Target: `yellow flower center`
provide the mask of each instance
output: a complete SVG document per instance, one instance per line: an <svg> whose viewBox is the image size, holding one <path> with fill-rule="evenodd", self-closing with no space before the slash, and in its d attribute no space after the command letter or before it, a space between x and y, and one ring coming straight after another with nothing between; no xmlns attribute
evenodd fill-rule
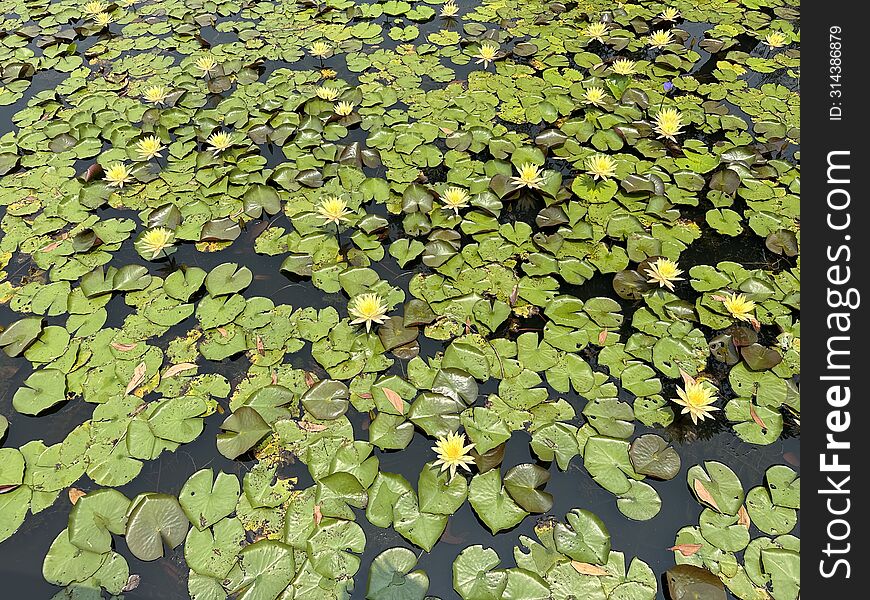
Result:
<svg viewBox="0 0 870 600"><path fill-rule="evenodd" d="M615 175L616 169L616 161L608 155L600 154L596 154L586 159L586 169L594 179L606 179Z"/></svg>
<svg viewBox="0 0 870 600"><path fill-rule="evenodd" d="M667 7L660 14L660 18L667 21L674 21L679 18L680 15L679 10L673 7Z"/></svg>
<svg viewBox="0 0 870 600"><path fill-rule="evenodd" d="M156 227L145 231L139 240L139 245L144 254L150 254L151 259L155 258L165 249L174 243L175 235L173 231L164 227Z"/></svg>
<svg viewBox="0 0 870 600"><path fill-rule="evenodd" d="M105 173L105 178L109 183L107 184L111 187L123 188L124 185L130 181L131 175L125 166L121 163L116 163L107 169Z"/></svg>
<svg viewBox="0 0 870 600"><path fill-rule="evenodd" d="M320 86L315 89L315 94L321 99L328 101L333 101L337 99L340 94L340 90L337 88L329 86Z"/></svg>
<svg viewBox="0 0 870 600"><path fill-rule="evenodd" d="M618 59L611 65L614 73L622 75L631 75L635 73L636 66L633 60L626 59Z"/></svg>
<svg viewBox="0 0 870 600"><path fill-rule="evenodd" d="M658 133L658 137L669 139L676 142L675 136L683 132L681 129L683 125L681 113L674 109L668 108L659 112L656 116L654 130Z"/></svg>
<svg viewBox="0 0 870 600"><path fill-rule="evenodd" d="M209 73L215 69L217 65L216 61L213 57L209 56L202 56L195 61L195 66L199 69L205 74Z"/></svg>
<svg viewBox="0 0 870 600"><path fill-rule="evenodd" d="M459 8L453 0L448 0L448 2L444 3L439 14L444 17L452 17L457 15L459 11Z"/></svg>
<svg viewBox="0 0 870 600"><path fill-rule="evenodd" d="M780 32L770 32L765 38L763 42L772 48L778 48L782 47L786 45L787 39L785 35Z"/></svg>
<svg viewBox="0 0 870 600"><path fill-rule="evenodd" d="M660 258L649 264L646 272L649 283L655 284L673 291L674 287L674 282L683 280L679 276L684 272L679 268L677 263L666 258Z"/></svg>
<svg viewBox="0 0 870 600"><path fill-rule="evenodd" d="M451 480L455 476L457 468L462 468L470 472L469 465L475 461L469 454L474 447L474 444L465 445L465 434L458 434L454 432L449 432L446 436L438 438L432 449L438 457L433 466L441 466L441 471L449 470L451 475Z"/></svg>
<svg viewBox="0 0 870 600"><path fill-rule="evenodd" d="M518 175L512 178L513 182L521 186L532 188L538 188L543 182L543 178L541 174L541 169L532 163L525 163L520 166Z"/></svg>
<svg viewBox="0 0 870 600"><path fill-rule="evenodd" d="M214 149L215 154L219 153L227 149L233 145L233 139L231 135L226 132L218 132L213 134L207 139L207 143Z"/></svg>
<svg viewBox="0 0 870 600"><path fill-rule="evenodd" d="M346 116L351 115L354 109L354 105L349 102L344 101L336 103L334 107L334 111L337 115L342 116Z"/></svg>
<svg viewBox="0 0 870 600"><path fill-rule="evenodd" d="M320 58L324 58L329 55L332 49L331 45L322 41L318 41L313 43L310 49L310 55Z"/></svg>
<svg viewBox="0 0 870 600"><path fill-rule="evenodd" d="M595 105L599 105L605 100L606 94L603 88L594 86L587 89L584 94L584 99L587 103Z"/></svg>
<svg viewBox="0 0 870 600"><path fill-rule="evenodd" d="M325 219L325 223L338 223L343 220L347 220L347 215L351 213L347 208L346 202L342 199L336 196L331 196L324 199L320 204L317 209L318 214Z"/></svg>
<svg viewBox="0 0 870 600"><path fill-rule="evenodd" d="M372 323L376 323L380 324L384 322L387 308L380 295L375 293L367 293L356 296L351 302L348 309L351 316L356 317L350 324L366 324L366 331L370 331Z"/></svg>
<svg viewBox="0 0 870 600"><path fill-rule="evenodd" d="M164 102L170 91L164 86L153 86L146 89L143 96L146 101L156 104Z"/></svg>
<svg viewBox="0 0 870 600"><path fill-rule="evenodd" d="M677 404L683 406L682 414L689 414L693 422L696 423L700 420L711 417L711 413L720 409L712 405L717 399L714 389L704 382L694 380L687 375L683 374L685 386L682 388L678 387L677 392L678 398L672 400Z"/></svg>
<svg viewBox="0 0 870 600"><path fill-rule="evenodd" d="M755 308L755 303L747 298L744 294L737 294L732 292L722 299L723 304L727 311L736 319L749 322L753 319L752 313Z"/></svg>
<svg viewBox="0 0 870 600"><path fill-rule="evenodd" d="M469 195L467 191L458 187L451 186L451 187L446 188L442 196L442 200L445 206L458 214L460 208L465 207L469 200Z"/></svg>
<svg viewBox="0 0 870 600"><path fill-rule="evenodd" d="M83 8L84 12L91 15L96 15L105 11L109 7L101 2L96 1L92 1L85 4Z"/></svg>
<svg viewBox="0 0 870 600"><path fill-rule="evenodd" d="M596 22L588 25L583 32L584 35L594 40L603 41L603 37L607 32L608 29L607 24L600 22Z"/></svg>
<svg viewBox="0 0 870 600"><path fill-rule="evenodd" d="M495 60L499 51L499 46L488 42L485 42L480 45L478 53L476 56L478 58L477 63L483 63L486 67L490 61L491 62Z"/></svg>
<svg viewBox="0 0 870 600"><path fill-rule="evenodd" d="M672 36L670 32L671 31L659 30L649 36L649 43L652 47L659 48L670 44L673 40Z"/></svg>
<svg viewBox="0 0 870 600"><path fill-rule="evenodd" d="M156 136L152 135L139 140L136 145L136 150L141 160L149 160L155 157L161 157L160 153L164 148L160 139Z"/></svg>
<svg viewBox="0 0 870 600"><path fill-rule="evenodd" d="M94 18L96 23L101 26L104 27L113 22L114 18L109 14L104 12L101 12L96 14Z"/></svg>

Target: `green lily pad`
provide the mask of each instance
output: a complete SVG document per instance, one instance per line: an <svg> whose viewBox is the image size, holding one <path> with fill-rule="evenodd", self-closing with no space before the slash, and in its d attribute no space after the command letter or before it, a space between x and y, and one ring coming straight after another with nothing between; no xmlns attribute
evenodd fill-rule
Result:
<svg viewBox="0 0 870 600"><path fill-rule="evenodd" d="M68 534L70 543L83 550L100 554L108 552L111 548L112 541L111 534L125 534L127 522L127 513L130 506L130 500L117 490L109 489L102 489L90 493L79 499L73 507L70 513Z"/></svg>
<svg viewBox="0 0 870 600"><path fill-rule="evenodd" d="M550 480L550 472L537 465L527 463L514 466L508 470L503 480L505 489L514 501L524 510L531 513L547 513L553 506L553 495L540 489Z"/></svg>
<svg viewBox="0 0 870 600"><path fill-rule="evenodd" d="M471 505L477 515L493 533L514 527L522 521L529 513L516 503L515 503L503 485L499 470L493 469L483 474L475 475L469 486L468 497Z"/></svg>
<svg viewBox="0 0 870 600"><path fill-rule="evenodd" d="M247 406L241 406L222 423L221 428L225 431L217 435L217 448L219 452L228 458L235 459L254 447L271 429L255 409Z"/></svg>
<svg viewBox="0 0 870 600"><path fill-rule="evenodd" d="M41 317L26 317L11 324L0 333L0 346L8 356L12 357L20 355L24 351L37 339L41 333L43 328L43 321Z"/></svg>
<svg viewBox="0 0 870 600"><path fill-rule="evenodd" d="M203 469L193 474L186 482L179 493L179 503L193 526L200 530L209 527L228 515L234 510L240 493L240 487L238 479L235 475L219 472L215 479L211 469Z"/></svg>
<svg viewBox="0 0 870 600"><path fill-rule="evenodd" d="M184 541L189 527L189 522L182 508L175 497L164 494L150 493L138 496L133 502L127 518L125 538L131 553L142 561L156 560L164 555L164 545L173 549Z"/></svg>
<svg viewBox="0 0 870 600"><path fill-rule="evenodd" d="M629 449L629 454L633 468L637 473L662 480L670 480L679 473L681 463L680 458L675 449L659 436L652 434L646 434L633 440Z"/></svg>
<svg viewBox="0 0 870 600"><path fill-rule="evenodd" d="M500 561L498 555L494 550L478 545L474 545L466 548L458 555L453 564L453 587L463 600L500 600L508 582L507 571L495 569Z"/></svg>
<svg viewBox="0 0 870 600"><path fill-rule="evenodd" d="M572 509L566 516L568 523L557 523L553 533L555 544L558 551L574 560L581 562L601 565L605 564L610 553L611 543L610 536L606 527L599 517L584 509Z"/></svg>
<svg viewBox="0 0 870 600"><path fill-rule="evenodd" d="M310 387L302 397L302 403L306 411L316 419L325 420L333 420L342 416L348 410L350 393L346 385L340 381L328 380L323 380Z"/></svg>
<svg viewBox="0 0 870 600"><path fill-rule="evenodd" d="M411 571L418 562L415 553L408 549L399 547L387 549L374 558L371 564L366 592L366 600L424 600L429 586L429 579L425 572L421 570Z"/></svg>
<svg viewBox="0 0 870 600"><path fill-rule="evenodd" d="M30 415L36 415L66 400L66 377L62 371L50 368L36 371L29 376L24 382L24 386L18 389L13 397L12 404L19 413Z"/></svg>

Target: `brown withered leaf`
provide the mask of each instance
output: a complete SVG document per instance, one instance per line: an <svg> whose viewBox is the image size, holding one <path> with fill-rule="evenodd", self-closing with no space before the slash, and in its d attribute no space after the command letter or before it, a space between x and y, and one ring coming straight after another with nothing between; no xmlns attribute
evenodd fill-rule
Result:
<svg viewBox="0 0 870 600"><path fill-rule="evenodd" d="M741 506L738 512L738 523L748 529L750 528L751 521L748 512L745 507L746 506Z"/></svg>
<svg viewBox="0 0 870 600"><path fill-rule="evenodd" d="M146 363L143 361L135 368L134 373L129 382L125 390L125 394L129 394L133 391L145 380L147 368Z"/></svg>
<svg viewBox="0 0 870 600"><path fill-rule="evenodd" d="M315 504L314 507L314 513L313 511L315 525L319 525L323 517L322 513L321 512L321 508L319 504Z"/></svg>
<svg viewBox="0 0 870 600"><path fill-rule="evenodd" d="M673 546L668 548L668 550L673 551L679 551L684 557L688 557L693 555L699 551L703 546L700 544L696 544L686 543Z"/></svg>
<svg viewBox="0 0 870 600"><path fill-rule="evenodd" d="M598 344L601 345L605 345L608 333L608 332L607 328L603 328L601 332L599 333L598 338Z"/></svg>
<svg viewBox="0 0 870 600"><path fill-rule="evenodd" d="M49 252L55 249L60 246L63 240L59 240L52 242L40 249L41 252Z"/></svg>
<svg viewBox="0 0 870 600"><path fill-rule="evenodd" d="M276 370L272 368L271 375L271 384L277 384L278 378L278 374Z"/></svg>
<svg viewBox="0 0 870 600"><path fill-rule="evenodd" d="M194 363L186 362L170 366L164 373L163 378L170 378L184 371L196 368L198 366Z"/></svg>
<svg viewBox="0 0 870 600"><path fill-rule="evenodd" d="M124 592L130 592L136 589L139 585L141 580L140 575L136 574L131 574L128 578L127 582L121 591Z"/></svg>
<svg viewBox="0 0 870 600"><path fill-rule="evenodd" d="M382 388L385 395L389 401L393 406L400 414L404 414L404 402L400 395L392 389L384 387Z"/></svg>
<svg viewBox="0 0 870 600"><path fill-rule="evenodd" d="M750 415L754 422L760 427L766 431L767 427L763 420L758 416L751 402L750 401L749 406Z"/></svg>
<svg viewBox="0 0 870 600"><path fill-rule="evenodd" d="M72 487L68 489L68 497L71 504L74 505L77 503L80 498L86 495L86 492L82 490L77 488Z"/></svg>
<svg viewBox="0 0 870 600"><path fill-rule="evenodd" d="M610 573L599 566L574 560L571 563L574 569L580 574L594 576L608 576Z"/></svg>
<svg viewBox="0 0 870 600"><path fill-rule="evenodd" d="M698 497L702 502L706 503L721 513L721 509L720 509L710 493L699 479L695 479L693 487Z"/></svg>
<svg viewBox="0 0 870 600"><path fill-rule="evenodd" d="M227 338L229 334L228 333L227 329L223 327L218 327L217 329L220 334L223 338Z"/></svg>
<svg viewBox="0 0 870 600"><path fill-rule="evenodd" d="M136 343L130 344L126 343L114 342L110 344L112 348L122 352L132 351L137 345Z"/></svg>
<svg viewBox="0 0 870 600"><path fill-rule="evenodd" d="M306 385L309 387L311 387L316 383L316 379L314 378L313 374L307 371L305 371L304 377Z"/></svg>
<svg viewBox="0 0 870 600"><path fill-rule="evenodd" d="M258 354L262 356L265 355L265 348L261 336L258 335L256 339L256 346Z"/></svg>

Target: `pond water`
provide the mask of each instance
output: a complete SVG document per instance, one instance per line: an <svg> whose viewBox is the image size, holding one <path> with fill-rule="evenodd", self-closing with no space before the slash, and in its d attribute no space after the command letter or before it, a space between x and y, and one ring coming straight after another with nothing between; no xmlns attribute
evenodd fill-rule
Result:
<svg viewBox="0 0 870 600"><path fill-rule="evenodd" d="M37 127L29 122L25 126L14 116L31 105L35 95L64 85L72 69L64 63L53 64L55 46L42 38L73 28L76 46L68 56L93 61L89 69L105 69L86 83L95 84L113 65L129 79L124 85L161 77L136 62L136 56L165 57L174 68L191 69L188 55L211 52L229 65L235 52L245 69L238 69L227 78L225 89L209 91L197 80L178 70L160 84L188 86L187 101L177 124L161 129L162 125L151 130L181 143L197 138L197 165L211 169L203 135L215 114L205 112L247 87L260 85L245 101L251 103L251 120L234 122L241 131L264 118L255 111L257 93L267 98L274 93L266 84L285 73L306 73L307 79L292 84L300 89L318 80L314 74L327 65L350 91L345 96L361 106L362 126L351 122L340 134L340 144L358 143L365 147L378 131L392 125L438 117L436 109L424 105L422 95L459 82L460 89L479 84L479 96L490 95L468 112L485 111L490 96L505 105L489 122L489 137L505 137L515 153L533 145L535 139L592 110L576 93L536 97L514 102L511 94L529 93L530 98L539 90L521 85L524 78L561 86L554 73L561 69L566 78L582 72L577 81L609 82L611 93L626 84L587 55L593 53L608 66L616 57L630 57L649 69L637 85L647 97L646 102L607 105L604 111L620 115L601 129L620 128L619 135L630 142L627 146L600 132L597 136L568 133L579 150L566 144L553 149L543 143L538 165L566 182L557 193L535 191L543 182L517 194L509 189L498 198L491 191L511 168L509 156L496 159L487 154L486 146L472 150L455 141L443 126L432 143L419 144L398 157L389 145L370 143L381 148L381 161L356 166L363 179L380 178L407 186L412 181L445 191L441 184L467 181L472 193L480 196L463 209L481 215L481 222L492 215L497 225L527 223L536 234L553 234L538 218L548 207L582 203L590 216L580 216L580 223L602 218L594 207L603 201L592 194L584 197L582 187L569 185L583 175L585 158L593 144L594 151L616 156L629 166L609 175L624 182L633 173L646 174L653 164L662 177L688 169L676 164L684 152L654 140L651 126L638 116L649 107L651 117L660 103L664 107L676 102L675 97L690 98L676 105L693 120L680 135L683 143L691 137L695 145L686 144L691 153L728 146L757 149L757 160L716 161L716 166L692 175L701 182L696 188L693 182L668 184L669 207L656 207L641 187L639 195L625 193L613 214L631 213L659 251L646 256L666 255L675 258L686 272L677 288L678 298L699 312L690 318L673 317L697 332L704 342L693 348L704 356L674 356L673 360L682 366L695 363L695 374L704 373L718 389L720 408L739 396L728 371L741 359L726 365L710 356L706 345L723 332L732 332L727 311L716 314L712 304L718 289L745 291L756 299L758 345L785 350L780 345L785 331L799 339L799 310L789 298L783 274L793 273L800 278L793 253L776 253L770 235L799 229L799 217L791 218L793 208L782 199L800 192L787 175L799 158L799 130L796 132L792 114L780 111L780 104L793 106L797 80L789 74L797 44L787 45L788 55L776 60L771 48L761 42L770 31L792 32L800 28L796 6L777 1L759 3L758 11L724 9L717 17L686 2L625 3L631 14L600 8L601 3L524 3L457 0L459 14L467 17L446 22L436 15L408 13L429 3L326 2L122 2L104 7L114 17L109 29L88 29L93 18L74 12L81 9L74 2L51 3L57 9L51 15L37 11L27 18L23 2L0 2L6 20L0 42L4 42L8 58L14 47L23 56L31 51L27 60L44 61L28 80L31 83L15 101L0 107L0 135ZM477 544L497 551L503 569L515 568L514 551L521 535L535 539L535 525L551 517L561 521L575 507L593 511L608 527L614 551L624 552L627 560L637 557L646 562L659 580L655 597L667 599L663 574L676 563L670 549L680 528L697 524L703 509L687 487L687 470L705 461L720 461L734 470L746 491L765 484L765 473L773 465L786 465L800 474L799 402L795 411L792 400L772 407L780 415L782 433L763 445L742 440L735 423L747 429L760 421L750 400L751 419L725 418L723 410L695 425L688 417L678 415L670 425L634 421L631 439L646 433L658 434L673 445L682 460L679 472L671 480L650 482L661 500L661 509L654 517L643 521L629 519L617 507L616 496L594 481L579 454L570 459L567 470L554 461L542 461L532 449L532 435L526 427L512 428L501 465L502 474L517 464L535 463L551 475L544 489L553 496L553 505L544 515L528 514L517 526L492 534L467 500L448 519L444 534L428 553L392 529L373 526L366 517L366 510L354 507L355 520L365 534L366 543L350 597L365 599L366 579L375 556L392 547L408 547L418 556L417 568L429 574L428 594L446 600L459 597L451 579L454 562L465 547ZM217 252L182 237L168 256L146 261L136 243L138 233L147 227L148 212L167 201L184 208L187 194L217 205L226 194L200 194L207 184L165 186L162 193L145 190L153 179L143 176L118 191L121 197L109 199L84 212L102 222L131 221L136 231L119 235L109 257L93 264L118 268L137 263L155 278L195 267L209 273L226 262L249 268L251 283L244 288L243 297L268 297L276 306L335 310L343 318L348 314L349 293L344 289L325 291L319 281L282 270L288 251L255 252L255 246L275 231L311 233L312 194L320 193L293 183L290 190L277 185L273 178L268 184L280 189L282 209L244 220L240 235ZM134 140L128 131L112 132L104 126L99 150L74 155L46 151L47 137L32 150L24 140L18 150L21 157L43 157L29 161L25 158L3 175L3 187L19 193L39 195L40 207L34 213L6 207L22 200L21 196L0 204L3 237L10 236L0 251L9 251L2 281L10 298L0 305L0 325L5 326L29 315L28 310L14 309L15 291L31 281L54 282L51 259L41 268L33 255L44 250L50 240L62 241L61 235L85 219L79 215L64 224L30 232L35 241L28 246L28 235L20 236L21 216L34 219L44 210L56 216L69 214L58 208L57 200L46 200L50 193L72 194L71 189L51 181L44 189L33 189L23 176L55 159L79 175L113 149L113 140ZM393 292L408 300L421 292L413 282L440 270L445 262L425 264L416 258L403 267L391 251L378 258L372 244L386 249L413 233L413 225L402 208L402 194L394 186L387 202L363 196L356 188L351 204L356 224L363 213L384 219L384 224L372 235L353 237L350 225L333 243L334 229L323 247L336 247L335 258L341 268L351 268L348 256L369 252L366 264L377 275L377 284L368 286L385 295ZM51 598L60 589L43 578L43 557L69 521L71 506L65 487L93 491L101 487L86 475L64 487L56 501L38 514L28 514L15 534L0 543L0 577L7 595ZM129 498L152 492L179 496L183 485L196 471L207 468L237 475L240 480L259 462L250 451L231 461L217 451L215 441L230 412L228 401L219 398L220 410L204 416L202 434L153 460L144 460L139 475L116 488ZM23 357L0 354L0 415L9 419L5 438L0 437L2 448L19 448L32 440L42 440L46 446L61 444L80 425L92 418L96 406L75 394L32 417L13 409L12 399L32 374L46 365ZM552 270L559 293L584 301L611 297L623 318L616 327L587 327L590 340L578 354L597 372L612 373L613 365L602 348L618 335L622 343L638 332L636 313L656 308L649 297L659 292L646 288L643 297L622 297L614 292L614 273L639 268L640 261L625 255L625 265L610 268L593 256L591 272L581 283ZM119 535L114 536L114 550L126 559L131 574L139 574L140 585L122 596L131 599L188 599L188 570L183 543L152 562L139 560ZM385 450L375 446L371 452L378 459L380 471L403 475L415 487L420 472L434 459L433 441L418 425L404 450ZM248 154L265 160L256 169L274 169L292 163L313 165L330 179L329 168L339 162L334 157L305 163L305 155L317 156L318 147L338 142L320 135L316 144L301 148L290 141L252 144ZM256 369L258 348L210 361L197 354L198 373L223 375L233 391ZM488 335L514 342L525 332L536 332L536 339L546 340L544 328L552 320L544 306L526 305ZM476 73L488 65L474 60L473 49L494 40L500 44L500 52L513 47L513 54L497 56L495 70L510 62L519 71L502 74L504 81L480 84ZM106 319L100 328L126 332L145 305L117 292L106 305ZM280 362L324 380L331 377L309 339L282 356ZM439 358L473 323L455 318L449 335L417 335L418 357ZM703 277L687 273L692 265L718 266L721 273L729 273L723 262L740 264L752 276L709 287L686 281ZM570 388L568 392L555 390L549 376L537 386L546 390L549 399L563 398L573 410L569 418L559 420L577 429L586 425L588 419L581 413L592 400ZM668 46L670 76L661 64L656 65L653 51L638 44L651 29L678 29L676 39ZM706 194L713 189L713 170L736 172L742 190L752 190L716 205ZM173 342L199 327L193 315L147 337L147 343L166 351ZM464 227L431 209L435 232L454 230L461 246L483 242L469 219ZM296 489L318 485L298 455L284 461L277 472L281 478L295 478ZM684 385L679 376L665 377L651 353L623 359L657 367L649 371L662 380L661 396L675 398L677 385ZM358 412L351 406L347 413L355 439L368 441L370 426L378 411ZM285 95L283 110L335 124L333 116L324 117L315 97L306 106ZM775 380L775 387L797 391L799 375L774 366L752 369ZM585 40L580 32L583 22L602 22L610 25L611 36L606 43ZM242 214L239 194L227 201L237 203L227 210L214 207L208 217L182 212L187 222ZM407 358L396 358L391 366L376 370L379 376L412 379ZM521 242L522 250L505 260L519 277L528 263L532 241ZM696 233L682 243L673 237L656 238L657 231L692 223ZM323 60L304 50L317 38L336 44L335 54ZM479 381L478 407L491 395L502 393L497 377ZM562 220L569 244L584 239L573 212ZM361 70L350 57L388 55L391 61ZM421 60L436 54L427 69L408 69L401 56L419 53ZM379 101L372 94L377 83L400 91L395 102ZM431 146L444 160L420 165L409 158ZM618 375L606 380L617 385L619 399L629 407L635 399ZM391 34L376 42L361 27L348 33L352 25L378 25ZM66 310L45 315L42 326L67 327ZM667 5L682 10L682 18L674 24L656 16ZM35 25L46 32L12 41L14 29ZM745 127L722 126L709 116L727 114L745 122ZM612 234L604 252L628 247L627 235ZM750 89L777 89L775 102L752 97ZM540 120L536 105L556 106L558 118ZM74 88L58 95L66 108L81 100ZM663 97L662 81L677 80L683 89ZM548 246L536 237L535 254L552 260ZM249 173L231 174L245 185L263 183ZM496 283L481 296L506 302ZM710 215L711 208L734 213L739 231L727 216ZM724 40L723 48L699 46L701 40ZM137 95L124 89L116 98L120 104ZM769 181L770 195L758 191L757 181ZM383 15L367 12L363 7L383 5ZM144 400L157 401L158 393L149 387ZM64 121L56 111L38 119ZM415 236L434 244L428 230ZM677 337L677 328L653 337ZM109 154L111 161L125 160L123 153ZM82 276L65 277L75 288ZM185 157L171 147L171 161ZM655 148L636 143L648 136ZM774 172L767 162L784 159ZM247 531L247 542L254 542L258 532ZM667 211L677 211L679 219L663 217ZM645 595L623 597L620 600L644 600ZM402 304L396 303L393 315L402 315ZM409 168L421 174L416 180L408 176ZM483 267L472 262L462 268L473 270ZM135 120L124 127L146 128ZM642 197L644 206L639 209L631 203ZM454 114L444 117L463 127ZM750 535L764 535L754 524ZM441 2L431 2L434 12L441 9ZM476 323L475 331L486 333L487 329ZM193 301L199 302L206 295L202 290ZM508 88L507 81L518 81L516 88ZM250 42L255 37L267 51ZM801 535L798 523L790 534ZM472 58L456 60L465 51ZM440 299L427 299L435 308ZM348 63L341 59L342 51L348 55ZM307 21L318 33L311 35ZM163 367L173 364L168 355ZM734 553L743 561L742 549ZM196 127L185 127L196 118ZM768 205L778 198L782 205Z"/></svg>

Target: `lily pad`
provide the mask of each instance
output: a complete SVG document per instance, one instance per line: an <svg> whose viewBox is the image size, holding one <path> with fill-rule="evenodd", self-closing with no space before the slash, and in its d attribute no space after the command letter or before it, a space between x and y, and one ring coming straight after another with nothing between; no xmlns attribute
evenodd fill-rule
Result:
<svg viewBox="0 0 870 600"><path fill-rule="evenodd" d="M429 578L423 570L412 570L417 563L417 558L414 552L405 548L396 547L387 549L374 558L371 564L366 592L366 600L424 600L429 586Z"/></svg>
<svg viewBox="0 0 870 600"><path fill-rule="evenodd" d="M164 555L164 545L171 549L182 543L186 537L189 526L189 522L182 508L175 497L157 493L150 493L141 495L134 499L127 518L125 538L131 553L142 561L156 560Z"/></svg>
<svg viewBox="0 0 870 600"><path fill-rule="evenodd" d="M637 473L662 480L670 480L679 473L681 461L675 449L659 436L654 434L646 434L635 439L631 444L629 454L633 468Z"/></svg>

